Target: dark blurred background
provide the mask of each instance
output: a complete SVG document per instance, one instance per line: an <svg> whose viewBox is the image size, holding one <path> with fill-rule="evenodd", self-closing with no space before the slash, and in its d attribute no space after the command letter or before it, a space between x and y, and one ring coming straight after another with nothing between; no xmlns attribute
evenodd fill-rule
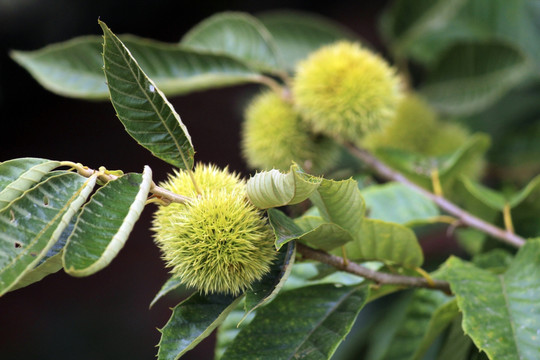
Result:
<svg viewBox="0 0 540 360"><path fill-rule="evenodd" d="M286 8L314 12L340 22L359 34L377 49L383 51L376 29L377 19L386 1L331 1L319 5L311 1L202 1L192 2L145 0L134 1L118 0L77 1L73 0L0 0L0 161L27 156L79 162L89 166L140 172L145 164L151 165L156 180L163 180L170 171L170 166L153 157L126 134L109 102L92 102L60 97L45 90L7 56L10 49L31 50L85 34L101 34L96 20L101 17L116 34L129 33L175 43L190 28L203 19L218 11L233 10L254 13L269 10ZM148 305L168 276L152 239L149 229L153 206L148 206L123 250L108 268L88 278L72 278L60 272L26 288L4 295L0 300L0 358L4 360L43 359L153 359L160 334L155 328L164 326L178 298L167 298L148 311ZM189 130L200 162L211 162L247 174L246 166L239 155L239 130L243 106L251 94L257 90L257 86L243 86L230 89L208 91L170 99ZM186 355L184 359L212 359L215 338L211 337Z"/></svg>

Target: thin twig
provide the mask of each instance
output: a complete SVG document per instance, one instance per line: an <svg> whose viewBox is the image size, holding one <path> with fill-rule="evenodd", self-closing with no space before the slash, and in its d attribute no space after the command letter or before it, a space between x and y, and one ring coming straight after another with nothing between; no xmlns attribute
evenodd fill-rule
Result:
<svg viewBox="0 0 540 360"><path fill-rule="evenodd" d="M97 173L99 179L106 183L107 182L115 180L119 177L117 175L111 174L105 171L95 170L77 163L69 162L70 161L61 162L61 166L68 166L76 170L78 174L79 174L85 177L89 177ZM158 186L153 182L150 187L150 192L167 204L174 203L181 203L183 204L191 200L191 198L177 194Z"/></svg>
<svg viewBox="0 0 540 360"><path fill-rule="evenodd" d="M412 182L403 175L387 166L380 161L366 150L360 149L353 145L347 144L346 146L352 155L357 157L369 166L380 176L388 180L396 181L404 184L414 189L427 197L437 204L440 208L459 219L461 224L477 229L508 244L518 248L524 245L526 240L518 235L495 226L469 213L443 197L434 194L428 191Z"/></svg>
<svg viewBox="0 0 540 360"><path fill-rule="evenodd" d="M159 197L167 202L172 203L172 202L177 203L185 203L191 200L191 198L177 194L158 186L153 182L152 182L150 190L150 192Z"/></svg>
<svg viewBox="0 0 540 360"><path fill-rule="evenodd" d="M267 86L273 91L280 96L283 100L287 102L292 103L291 93L288 87L283 86L278 82L272 78L264 75L259 75L253 78L254 81Z"/></svg>
<svg viewBox="0 0 540 360"><path fill-rule="evenodd" d="M382 285L397 285L407 287L416 287L440 290L448 294L452 293L448 282L436 279L432 279L432 284L425 278L400 275L378 272L365 267L350 260L346 262L343 258L318 250L309 247L299 243L297 245L297 252L301 254L304 258L318 261L332 266L340 270L360 276Z"/></svg>

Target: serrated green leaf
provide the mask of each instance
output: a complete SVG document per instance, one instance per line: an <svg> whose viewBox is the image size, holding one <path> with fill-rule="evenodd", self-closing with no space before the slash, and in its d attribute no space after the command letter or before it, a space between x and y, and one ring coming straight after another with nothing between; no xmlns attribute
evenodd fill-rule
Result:
<svg viewBox="0 0 540 360"><path fill-rule="evenodd" d="M260 21L248 14L237 12L225 12L211 16L192 28L182 39L180 43L188 47L205 50L221 54L226 54L241 60L250 65L261 70L269 71L281 70L282 66L272 37L268 31Z"/></svg>
<svg viewBox="0 0 540 360"><path fill-rule="evenodd" d="M104 33L103 58L105 75L110 92L112 103L120 120L124 125L128 133L140 144L149 150L157 157L179 168L186 169L191 169L193 165L194 150L187 130L177 113L154 82L144 73L123 43L111 31L104 22L99 21Z"/></svg>
<svg viewBox="0 0 540 360"><path fill-rule="evenodd" d="M173 276L166 281L150 303L149 308L152 308L155 303L163 297L182 286L182 279L179 277L175 277Z"/></svg>
<svg viewBox="0 0 540 360"><path fill-rule="evenodd" d="M322 218L329 222L336 224L354 236L359 233L365 214L365 202L361 195L356 182L352 179L340 181L336 181L323 179L316 192L311 195L310 199L319 210Z"/></svg>
<svg viewBox="0 0 540 360"><path fill-rule="evenodd" d="M277 250L294 239L305 243L312 247L327 251L333 249L353 240L352 235L338 225L324 221L322 218L309 216L298 219L299 224L279 210L275 209L269 209L268 214L269 222L274 232L276 238L275 243ZM317 222L309 221L313 218L317 218Z"/></svg>
<svg viewBox="0 0 540 360"><path fill-rule="evenodd" d="M430 74L425 84L421 87L420 92L429 102L433 106L443 112L454 115L467 115L479 112L496 102L508 91L530 74L531 65L525 55L512 46L505 43L493 41L494 42L462 43L456 44L447 51Z"/></svg>
<svg viewBox="0 0 540 360"><path fill-rule="evenodd" d="M152 180L152 173L149 167L145 166L143 174L129 173L109 182L104 186L97 190L88 203L84 205L75 225L75 229L69 238L63 254L63 263L66 272L73 276L88 276L106 267L116 256L124 245L141 213L145 205Z"/></svg>
<svg viewBox="0 0 540 360"><path fill-rule="evenodd" d="M537 301L540 295L540 239L529 240L518 252L513 262L504 274L494 274L457 258L450 258L445 266L447 272L445 276L457 298L459 307L463 314L463 328L479 349L485 351L490 359L535 359L540 358L540 349L538 345L540 341L540 308Z"/></svg>
<svg viewBox="0 0 540 360"><path fill-rule="evenodd" d="M0 246L2 250L0 254L0 295L5 293L34 268L56 242L69 223L73 215L82 205L94 187L96 180L95 176L88 179L74 173L68 173L52 177L27 191L18 199L14 201L6 208L0 212Z"/></svg>
<svg viewBox="0 0 540 360"><path fill-rule="evenodd" d="M263 358L276 360L297 358L310 359L329 359L351 328L358 314L365 303L369 293L368 288L355 286L349 287L336 287L332 285L317 285L293 290L282 293L267 306L258 310L254 320L243 329L222 356L222 360Z"/></svg>
<svg viewBox="0 0 540 360"><path fill-rule="evenodd" d="M157 85L168 96L179 95L210 88L216 88L251 82L258 82L259 73L237 60L227 55L193 50L174 44L165 43L124 34L120 38L128 48L143 70ZM110 98L103 71L102 38L97 36L76 37L68 41L51 45L35 51L12 51L10 54L13 59L27 70L45 88L60 95L86 99L105 100Z"/></svg>
<svg viewBox="0 0 540 360"><path fill-rule="evenodd" d="M5 208L8 204L41 180L43 176L56 167L60 166L60 162L45 159L33 158L19 158L0 163L0 210Z"/></svg>
<svg viewBox="0 0 540 360"><path fill-rule="evenodd" d="M271 267L269 273L265 275L262 279L253 284L251 289L246 292L244 306L245 314L240 321L241 322L254 311L258 308L265 305L276 297L288 278L293 266L295 258L295 251L296 247L294 242L289 242L286 247L281 249L278 254L278 258L274 262Z"/></svg>
<svg viewBox="0 0 540 360"><path fill-rule="evenodd" d="M413 268L421 266L423 262L423 255L422 250L414 233L411 229L396 223L387 222L379 220L366 218L363 222L359 233L353 241L345 244L345 249L349 259L366 261L375 260Z"/></svg>
<svg viewBox="0 0 540 360"><path fill-rule="evenodd" d="M162 335L159 343L158 360L170 360L179 358L205 338L218 326L237 305L241 297L236 298L231 296L217 295L210 295L206 296L196 293L176 306L173 310L173 314L167 323L160 331Z"/></svg>
<svg viewBox="0 0 540 360"><path fill-rule="evenodd" d="M297 165L293 165L288 173L284 174L277 170L264 171L256 174L249 179L246 186L248 198L257 208L264 209L299 203L307 199L318 187L322 179L311 176L300 171Z"/></svg>
<svg viewBox="0 0 540 360"><path fill-rule="evenodd" d="M324 45L332 43L342 39L359 40L352 32L341 25L319 15L297 11L278 10L262 13L257 16L271 34L275 42L280 57L283 61L287 70L293 72L298 62L306 57L312 52Z"/></svg>
<svg viewBox="0 0 540 360"><path fill-rule="evenodd" d="M402 360L421 360L423 356L435 339L450 323L458 314L458 310L456 302L454 298L447 296L440 292L435 292L431 290L421 289L415 291L412 297L404 310L405 314L404 318L397 324L397 328L382 358L380 359Z"/></svg>
<svg viewBox="0 0 540 360"><path fill-rule="evenodd" d="M366 207L370 218L393 222L408 226L424 223L428 223L435 217L439 216L440 212L437 206L429 199L420 193L409 187L400 183L394 182L381 185L373 185L361 190L361 193L366 203Z"/></svg>

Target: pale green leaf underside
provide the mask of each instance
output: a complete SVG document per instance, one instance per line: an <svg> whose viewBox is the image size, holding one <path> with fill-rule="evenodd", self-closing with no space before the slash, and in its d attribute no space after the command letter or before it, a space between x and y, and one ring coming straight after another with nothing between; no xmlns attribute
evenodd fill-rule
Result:
<svg viewBox="0 0 540 360"><path fill-rule="evenodd" d="M120 37L144 71L157 85L165 93L170 96L185 94L196 91L258 81L259 73L231 56L190 49L182 46L145 39L130 35L124 35ZM83 36L61 43L51 45L35 51L11 51L11 57L27 70L45 88L60 95L86 99L105 100L110 97L103 72L102 38L97 36Z"/></svg>
<svg viewBox="0 0 540 360"><path fill-rule="evenodd" d="M210 334L216 327L220 325L227 316L236 306L242 297L236 298L230 296L218 295L210 295L206 296L196 293L176 306L173 310L173 314L167 323L160 331L162 334L159 344L158 360L174 360L179 358L185 353L191 349Z"/></svg>
<svg viewBox="0 0 540 360"><path fill-rule="evenodd" d="M399 224L366 218L363 222L359 233L353 241L345 244L345 248L347 255L350 259L367 261L376 260L388 263L392 263L413 268L421 266L423 262L423 252L413 231L406 227Z"/></svg>
<svg viewBox="0 0 540 360"><path fill-rule="evenodd" d="M246 187L248 196L251 202L258 208L264 209L299 203L307 199L318 187L322 180L311 176L301 172L297 166L293 165L288 173L284 174L275 169L258 173L249 179Z"/></svg>
<svg viewBox="0 0 540 360"><path fill-rule="evenodd" d="M98 190L83 207L75 225L75 229L69 238L64 251L63 260L65 271L72 276L88 276L106 267L117 255L124 245L141 213L145 205L152 180L152 172L146 165L143 174L129 173L109 182Z"/></svg>
<svg viewBox="0 0 540 360"><path fill-rule="evenodd" d="M82 205L92 190L96 181L96 177L86 178L74 173L67 173L50 178L24 193L20 198L14 201L0 213L0 275L0 295L6 292L18 282L25 274L33 269L57 241L75 213Z"/></svg>
<svg viewBox="0 0 540 360"><path fill-rule="evenodd" d="M430 74L426 83L421 87L420 91L433 106L443 112L456 115L467 115L475 113L491 105L509 90L525 78L530 72L530 64L524 55L518 50L504 43L493 42L489 43L465 43L455 45L445 53L435 69Z"/></svg>
<svg viewBox="0 0 540 360"><path fill-rule="evenodd" d="M320 47L343 39L359 40L350 30L326 18L314 14L295 11L278 10L262 13L257 16L268 30L272 36L276 45L280 57L283 61L287 70L293 72L298 62Z"/></svg>
<svg viewBox="0 0 540 360"><path fill-rule="evenodd" d="M0 163L0 210L5 208L10 202L14 200L27 190L40 181L43 176L56 167L60 166L59 162L45 159L33 158L19 158Z"/></svg>
<svg viewBox="0 0 540 360"><path fill-rule="evenodd" d="M229 346L221 358L223 360L239 360L259 358L276 360L297 358L308 359L329 359L350 330L358 314L365 303L369 292L367 287L336 287L332 285L316 285L283 292L268 305L258 310L256 315L252 322L246 326Z"/></svg>
<svg viewBox="0 0 540 360"><path fill-rule="evenodd" d="M124 125L127 131L137 142L150 151L157 157L179 168L186 169L191 169L193 165L194 148L187 130L177 113L154 82L145 74L124 44L119 40L103 22L99 22L104 33L103 57L105 74L111 97L111 101L120 120Z"/></svg>
<svg viewBox="0 0 540 360"><path fill-rule="evenodd" d="M155 303L168 294L182 286L182 279L178 277L173 276L166 281L150 303L149 308L152 308Z"/></svg>
<svg viewBox="0 0 540 360"><path fill-rule="evenodd" d="M540 295L540 240L534 239L527 242L525 246L520 249L509 269L503 274L494 274L457 258L451 258L446 265L446 278L450 283L452 290L456 295L459 307L463 314L463 327L466 333L471 337L478 348L486 352L490 359L502 359L515 360L540 358L540 332L540 307L537 302Z"/></svg>
<svg viewBox="0 0 540 360"><path fill-rule="evenodd" d="M361 190L370 218L393 222L408 226L431 221L431 219L440 215L438 208L431 200L413 189L400 183L392 182L381 185L373 185Z"/></svg>
<svg viewBox="0 0 540 360"><path fill-rule="evenodd" d="M204 50L214 52L218 54L227 54L261 70L279 70L282 68L272 36L260 21L248 14L237 12L224 12L212 16L204 20L189 31L182 39L181 44L191 48Z"/></svg>

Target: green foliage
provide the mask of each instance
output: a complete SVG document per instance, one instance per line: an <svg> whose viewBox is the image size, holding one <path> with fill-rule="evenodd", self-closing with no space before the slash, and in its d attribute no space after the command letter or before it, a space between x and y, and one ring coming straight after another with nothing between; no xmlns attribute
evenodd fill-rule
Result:
<svg viewBox="0 0 540 360"><path fill-rule="evenodd" d="M278 56L276 47L271 36L266 28L255 18L247 14L241 13L227 12L214 15L200 23L183 36L181 43L186 46L197 49L201 49L217 53L224 53L244 61L252 66L261 70L276 71L282 68L281 61Z"/></svg>
<svg viewBox="0 0 540 360"><path fill-rule="evenodd" d="M162 335L159 345L158 359L162 360L175 359L179 358L206 337L223 321L230 311L232 311L239 302L240 298L222 295L211 295L207 296L196 293L176 306L173 310L173 314L165 326L160 331Z"/></svg>
<svg viewBox="0 0 540 360"><path fill-rule="evenodd" d="M244 328L225 352L221 359L243 359L248 358L254 354L264 354L265 358L280 359L301 358L312 359L329 358L334 352L339 344L350 330L356 317L365 303L368 295L367 287L343 287L337 288L332 285L320 285L301 288L287 292L259 311L251 323Z"/></svg>
<svg viewBox="0 0 540 360"><path fill-rule="evenodd" d="M52 177L30 189L0 212L1 222L2 248L3 252L0 265L0 294L4 294L20 280L25 274L34 268L59 238L74 214L86 199L92 190L96 181L95 177L88 179L73 173L68 173Z"/></svg>
<svg viewBox="0 0 540 360"><path fill-rule="evenodd" d="M150 168L146 167L142 175L133 173L124 175L112 182L107 183L93 194L89 202L84 205L77 219L76 228L68 239L63 256L63 265L67 273L74 276L88 276L107 266L118 253L123 246L141 213L145 204L152 180Z"/></svg>
<svg viewBox="0 0 540 360"><path fill-rule="evenodd" d="M446 295L423 289L414 291L414 294L405 300L401 308L404 314L400 314L400 319L392 323L392 329L385 329L392 335L386 338L385 348L372 357L374 359L422 359L425 353L434 340L448 325L458 314L458 310L455 299Z"/></svg>
<svg viewBox="0 0 540 360"><path fill-rule="evenodd" d="M207 51L196 50L175 44L163 43L130 35L124 35L120 37L146 74L154 81L163 92L169 95L178 95L211 88L228 86L245 83L258 82L259 72L226 54L214 54ZM86 99L109 100L109 92L103 73L102 44L103 38L95 36L84 36L62 43L51 45L43 49L29 52L15 50L11 54L12 58L31 73L45 88L60 95Z"/></svg>
<svg viewBox="0 0 540 360"><path fill-rule="evenodd" d="M345 246L347 256L352 259L359 260L379 260L381 261L413 268L421 266L424 260L422 250L414 233L412 230L399 224L385 221L370 219L364 219L360 229L353 242L347 243Z"/></svg>
<svg viewBox="0 0 540 360"><path fill-rule="evenodd" d="M525 57L520 51L509 45L495 42L485 44L484 42L458 44L447 50L431 73L429 78L421 89L421 93L429 100L431 104L443 112L458 115L465 115L477 112L492 104L517 84L524 80L526 76L530 74L530 65Z"/></svg>
<svg viewBox="0 0 540 360"><path fill-rule="evenodd" d="M538 7L532 0L463 0L411 1L396 0L382 16L382 30L395 68L370 51L368 44L357 45L359 37L338 24L315 15L288 11L269 12L255 16L238 12L219 13L199 23L176 44L166 44L129 35L118 37L100 20L104 38L82 37L31 52L15 51L10 55L46 88L61 95L89 99L109 99L128 134L157 157L175 167L168 181L155 185L149 166L141 174L89 169L81 164L36 158L22 158L0 162L0 295L27 286L63 268L69 275L86 276L107 267L122 248L147 202L159 203L154 222L155 239L173 273L149 305L187 285L198 290L173 308L171 317L161 332L157 359L178 359L219 327L216 359L330 359L348 334L363 337L358 351L369 359L537 359L540 327L539 286L540 241L538 176L527 183L537 165L507 175L495 168L509 159L521 159L521 166L537 160L538 109ZM255 115L248 112L245 130L253 116L265 125L244 152L251 165L265 170L244 181L239 175L213 166L193 166L195 152L187 129L165 95L174 95L251 82L269 87L254 102L271 99ZM470 263L453 256L431 275L420 268L425 260L429 269L441 265L441 259L423 251L419 242L429 230L439 237L448 236L431 223L452 220L449 215L457 217L453 225L470 226L457 232L461 246L473 256ZM394 302L391 294L412 286L425 286ZM407 185L408 180L436 193L439 180L443 193L426 194ZM517 254L498 241L518 236ZM374 153L375 161L357 155L363 143ZM368 303L376 311L365 325L362 308ZM410 94L422 94L426 103L411 95L400 101L403 84ZM484 165L491 166L489 187L482 182ZM489 232L489 226L502 226L501 211L507 228ZM267 163L249 160L279 154ZM408 72L409 62L413 62L421 71ZM492 135L495 147L485 162ZM519 234L532 237L526 241L512 232L512 225ZM467 125L490 134L472 133ZM394 181L379 185L386 177Z"/></svg>
<svg viewBox="0 0 540 360"><path fill-rule="evenodd" d="M0 163L0 209L4 209L12 201L19 197L23 192L27 190L35 184L47 173L61 164L56 161L52 161L44 159L30 158L19 158Z"/></svg>
<svg viewBox="0 0 540 360"><path fill-rule="evenodd" d="M445 269L447 278L457 298L459 306L463 314L463 328L479 349L485 351L491 359L533 359L540 356L540 350L538 346L540 323L540 310L536 304L536 300L540 291L540 284L537 277L540 272L540 243L539 239L530 240L518 253L508 269L504 274L498 275L482 269L457 258L451 258L446 265ZM498 309L494 313L491 309Z"/></svg>
<svg viewBox="0 0 540 360"><path fill-rule="evenodd" d="M370 218L392 222L408 226L412 226L433 221L439 216L440 212L434 203L423 195L407 186L393 182L381 185L373 185L361 190L361 193L366 203L366 207ZM386 204L392 204L391 208Z"/></svg>
<svg viewBox="0 0 540 360"><path fill-rule="evenodd" d="M147 77L125 46L107 27L104 23L99 22L104 32L104 48L103 55L105 75L109 89L112 103L120 120L124 125L128 133L140 144L149 150L156 156L179 168L192 169L194 152L190 136L175 110L152 80ZM170 141L163 142L163 137Z"/></svg>

